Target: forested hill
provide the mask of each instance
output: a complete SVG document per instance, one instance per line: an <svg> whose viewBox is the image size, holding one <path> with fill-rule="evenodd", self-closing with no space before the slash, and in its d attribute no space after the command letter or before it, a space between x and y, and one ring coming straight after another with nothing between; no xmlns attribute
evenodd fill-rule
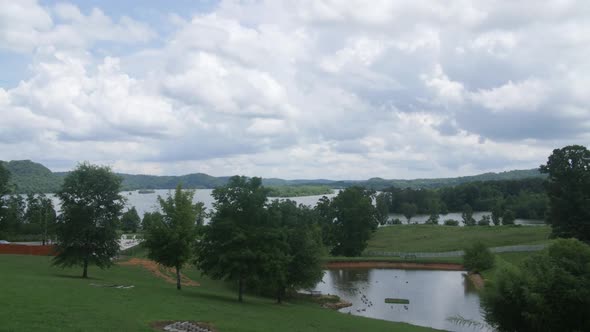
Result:
<svg viewBox="0 0 590 332"><path fill-rule="evenodd" d="M272 178L263 179L263 184L267 186L325 185L334 188L341 188L355 185L359 185L378 190L393 186L400 188L438 188L458 185L463 183L479 181L500 180L515 180L536 177L544 177L535 169L529 170L519 170L497 173L486 173L478 175L452 178L421 179L407 180L392 180L377 178L360 181L337 181L321 179L315 180L288 180ZM38 192L56 192L60 187L66 172L53 172L41 164L26 160L19 161L1 162L11 172L11 183L17 193ZM196 173L180 176L164 176L119 174L123 179L123 190L150 189L174 189L178 183L182 183L185 188L213 188L226 184L229 177L216 177L201 173Z"/></svg>

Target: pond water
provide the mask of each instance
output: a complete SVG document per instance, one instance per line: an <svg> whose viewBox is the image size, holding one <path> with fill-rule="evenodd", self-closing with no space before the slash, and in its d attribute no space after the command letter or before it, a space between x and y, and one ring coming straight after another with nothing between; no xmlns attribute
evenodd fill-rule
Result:
<svg viewBox="0 0 590 332"><path fill-rule="evenodd" d="M406 322L411 324L452 331L480 331L489 332L486 328L463 326L450 322L448 318L457 315L480 322L484 322L480 309L480 303L478 294L461 271L402 270L398 269L353 269L334 269L325 271L323 279L314 289L325 294L331 294L339 296L354 305L338 310L343 313L398 322ZM385 304L385 298L409 299L409 304Z"/></svg>

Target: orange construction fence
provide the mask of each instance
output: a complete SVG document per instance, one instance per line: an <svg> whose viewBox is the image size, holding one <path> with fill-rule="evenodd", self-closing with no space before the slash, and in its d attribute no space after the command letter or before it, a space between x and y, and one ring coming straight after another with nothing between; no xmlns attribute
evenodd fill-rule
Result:
<svg viewBox="0 0 590 332"><path fill-rule="evenodd" d="M0 244L0 254L32 255L45 256L55 255L55 245L34 245L12 244Z"/></svg>

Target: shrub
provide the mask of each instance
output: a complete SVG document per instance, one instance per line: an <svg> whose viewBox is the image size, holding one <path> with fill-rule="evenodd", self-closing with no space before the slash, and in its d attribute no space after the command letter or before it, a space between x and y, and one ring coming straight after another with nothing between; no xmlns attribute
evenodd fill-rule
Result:
<svg viewBox="0 0 590 332"><path fill-rule="evenodd" d="M490 216L486 215L483 215L481 219L478 221L478 225L481 226L489 226L491 221Z"/></svg>
<svg viewBox="0 0 590 332"><path fill-rule="evenodd" d="M465 254L463 258L463 264L468 271L473 272L480 272L492 268L494 265L494 255L484 244L480 243L475 243L474 245L466 249L465 250Z"/></svg>
<svg viewBox="0 0 590 332"><path fill-rule="evenodd" d="M503 215L502 222L503 225L514 225L515 217L514 213L510 210L506 210Z"/></svg>
<svg viewBox="0 0 590 332"><path fill-rule="evenodd" d="M481 298L482 308L487 322L498 331L562 331L566 332L581 331L590 331L590 316L587 311L590 306L590 252L590 246L574 239L562 239L557 241L548 248L527 258L521 267L508 265L499 270L492 283L486 285Z"/></svg>
<svg viewBox="0 0 590 332"><path fill-rule="evenodd" d="M459 221L451 219L448 219L444 221L444 225L447 226L457 226L459 225Z"/></svg>
<svg viewBox="0 0 590 332"><path fill-rule="evenodd" d="M391 220L390 219L389 224L393 225L397 225L402 224L402 222L399 218L395 218Z"/></svg>

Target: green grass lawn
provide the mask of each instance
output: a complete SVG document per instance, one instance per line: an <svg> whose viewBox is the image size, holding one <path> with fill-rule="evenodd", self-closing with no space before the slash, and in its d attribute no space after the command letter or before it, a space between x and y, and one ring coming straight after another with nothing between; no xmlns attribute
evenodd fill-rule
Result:
<svg viewBox="0 0 590 332"><path fill-rule="evenodd" d="M550 226L514 226L486 227L482 226L462 227L426 225L394 225L379 228L369 241L366 251L409 252L435 252L461 250L477 242L481 242L490 247L526 244L540 244L549 242Z"/></svg>
<svg viewBox="0 0 590 332"><path fill-rule="evenodd" d="M149 322L160 320L192 320L212 323L220 332L243 331L401 331L415 332L436 330L400 323L396 323L342 314L302 300L278 305L271 299L249 296L245 297L245 303L237 302L235 292L224 283L201 277L197 271L189 270L187 274L202 285L198 287L186 287L181 291L176 291L175 286L155 277L149 272L139 267L117 266L103 271L91 266L88 280L77 277L82 273L80 269L61 269L50 266L50 257L0 255L0 331L150 331ZM90 283L104 284L135 285L133 289L122 289L95 287Z"/></svg>

